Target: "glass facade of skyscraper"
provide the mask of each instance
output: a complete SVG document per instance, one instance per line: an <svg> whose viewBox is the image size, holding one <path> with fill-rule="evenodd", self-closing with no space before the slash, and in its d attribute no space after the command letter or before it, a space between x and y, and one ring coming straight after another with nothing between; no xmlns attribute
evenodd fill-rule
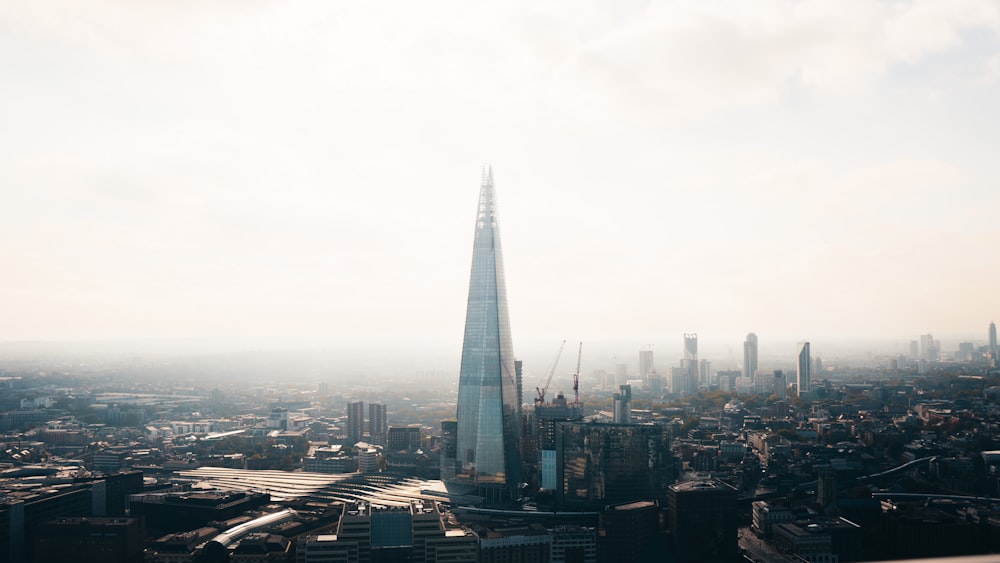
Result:
<svg viewBox="0 0 1000 563"><path fill-rule="evenodd" d="M520 406L517 401L517 385L499 234L496 213L492 171L484 173L479 198L461 365L457 414L458 427L457 446L458 476L471 479L478 483L503 483L514 486L520 481Z"/></svg>
<svg viewBox="0 0 1000 563"><path fill-rule="evenodd" d="M580 422L564 422L558 424L556 442L556 499L559 506L566 507L602 506L606 504L642 499L666 500L667 486L675 480L674 459L670 452L670 432L666 426L654 424L615 424Z"/></svg>

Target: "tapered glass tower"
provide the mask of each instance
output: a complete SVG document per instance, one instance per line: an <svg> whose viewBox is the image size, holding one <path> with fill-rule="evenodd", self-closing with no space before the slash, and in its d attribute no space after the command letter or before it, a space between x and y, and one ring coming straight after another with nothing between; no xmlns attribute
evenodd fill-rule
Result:
<svg viewBox="0 0 1000 563"><path fill-rule="evenodd" d="M491 168L484 171L480 192L475 230L457 409L457 476L482 484L505 484L513 489L521 480L520 439L520 406L517 400L517 385L495 199L495 194Z"/></svg>

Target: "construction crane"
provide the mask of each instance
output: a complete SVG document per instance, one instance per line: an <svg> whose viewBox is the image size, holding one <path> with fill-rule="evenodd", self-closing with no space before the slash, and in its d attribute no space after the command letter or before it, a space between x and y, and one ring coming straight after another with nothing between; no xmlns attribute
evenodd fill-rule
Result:
<svg viewBox="0 0 1000 563"><path fill-rule="evenodd" d="M545 395L554 375L560 357L567 340L563 340L553 361L547 373L547 378L544 386L541 388L536 387L537 397L534 402L539 405L545 403Z"/></svg>
<svg viewBox="0 0 1000 563"><path fill-rule="evenodd" d="M582 340L579 345L577 365L576 366L576 370L573 375L573 376L574 405L580 405L579 396L579 380L581 363L582 353Z"/></svg>

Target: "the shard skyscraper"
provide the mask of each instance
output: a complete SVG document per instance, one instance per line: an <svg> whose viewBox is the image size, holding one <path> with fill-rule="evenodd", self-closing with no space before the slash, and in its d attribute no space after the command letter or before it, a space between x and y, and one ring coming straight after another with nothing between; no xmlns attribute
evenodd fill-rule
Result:
<svg viewBox="0 0 1000 563"><path fill-rule="evenodd" d="M459 478L480 485L504 485L511 493L521 480L520 435L520 406L517 400L517 385L495 199L492 170L486 168L483 175L478 204L457 405L457 471Z"/></svg>

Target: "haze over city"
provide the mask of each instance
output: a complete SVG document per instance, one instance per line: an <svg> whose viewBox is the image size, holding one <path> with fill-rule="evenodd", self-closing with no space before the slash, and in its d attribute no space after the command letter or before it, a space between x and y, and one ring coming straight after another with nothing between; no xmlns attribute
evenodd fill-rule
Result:
<svg viewBox="0 0 1000 563"><path fill-rule="evenodd" d="M210 2L154 4L39 2L8 4L0 13L0 132L4 202L0 210L2 342L166 342L181 348L306 348L367 354L389 349L438 359L431 365L457 370L469 275L474 212L482 165L492 165L496 182L515 350L537 371L549 361L560 339L585 340L604 364L653 344L661 358L679 358L682 332L696 332L721 364L749 331L760 334L762 353L793 355L795 340L811 339L819 355L841 343L872 340L891 353L926 331L951 341L985 342L986 327L1000 309L997 228L1000 73L1000 6L993 2L556 3L499 5L456 3L295 4Z"/></svg>

